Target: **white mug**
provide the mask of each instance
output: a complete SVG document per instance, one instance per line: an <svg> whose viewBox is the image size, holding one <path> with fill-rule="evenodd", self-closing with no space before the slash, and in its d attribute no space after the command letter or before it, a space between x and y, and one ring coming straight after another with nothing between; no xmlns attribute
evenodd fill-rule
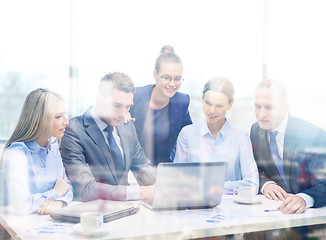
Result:
<svg viewBox="0 0 326 240"><path fill-rule="evenodd" d="M239 198L248 199L253 199L256 195L256 188L250 187L245 187L243 188L237 188L233 190L233 194L238 196Z"/></svg>
<svg viewBox="0 0 326 240"><path fill-rule="evenodd" d="M81 214L81 219L80 221L83 232L88 233L93 233L102 228L103 224L103 214L99 212L87 212Z"/></svg>

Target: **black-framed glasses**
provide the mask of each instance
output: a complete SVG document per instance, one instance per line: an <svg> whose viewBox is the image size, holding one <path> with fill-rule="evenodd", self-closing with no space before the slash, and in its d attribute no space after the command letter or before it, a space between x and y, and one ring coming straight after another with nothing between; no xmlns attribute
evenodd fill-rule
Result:
<svg viewBox="0 0 326 240"><path fill-rule="evenodd" d="M172 77L168 75L163 75L162 77L159 73L158 75L159 75L161 79L165 80L167 82L171 82L172 80L176 83L179 83L183 81L184 79L182 76L173 78Z"/></svg>

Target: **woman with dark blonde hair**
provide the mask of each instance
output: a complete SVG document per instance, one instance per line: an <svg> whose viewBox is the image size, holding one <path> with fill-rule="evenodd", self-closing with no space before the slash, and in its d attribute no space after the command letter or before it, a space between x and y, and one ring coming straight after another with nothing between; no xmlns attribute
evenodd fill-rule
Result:
<svg viewBox="0 0 326 240"><path fill-rule="evenodd" d="M214 78L206 83L203 90L202 94L203 111L206 119L200 122L183 128L180 133L177 142L176 156L173 162L227 162L228 166L224 188L224 194L232 194L235 188L250 187L254 187L258 192L258 170L254 159L251 142L248 134L244 131L231 125L226 118L227 111L231 109L234 101L234 89L233 85L228 79L222 78Z"/></svg>
<svg viewBox="0 0 326 240"><path fill-rule="evenodd" d="M65 105L61 96L54 92L44 89L39 88L31 92L27 97L24 103L18 123L13 133L6 144L3 152L1 173L2 181L2 192L3 204L9 206L10 212L20 215L27 215L37 212L40 214L47 214L52 210L59 208L71 202L73 195L71 185L66 176L59 150L58 140L64 135L65 128L69 123L65 115Z"/></svg>
<svg viewBox="0 0 326 240"><path fill-rule="evenodd" d="M131 108L130 112L132 117L135 118L135 125L138 137L143 148L148 158L152 161L153 165L157 165L161 162L173 161L175 149L176 140L180 131L183 127L192 123L188 109L190 98L188 94L178 92L183 80L182 71L183 73L183 66L180 58L175 54L172 46L165 46L161 49L161 53L157 58L153 75L156 84L136 88L134 99L134 104Z"/></svg>

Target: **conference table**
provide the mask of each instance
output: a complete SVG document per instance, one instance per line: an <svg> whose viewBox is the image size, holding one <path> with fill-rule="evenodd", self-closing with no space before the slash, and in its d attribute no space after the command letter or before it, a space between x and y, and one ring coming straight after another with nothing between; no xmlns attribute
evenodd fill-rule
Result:
<svg viewBox="0 0 326 240"><path fill-rule="evenodd" d="M326 207L317 209L308 209L302 214L294 214L290 215L282 214L277 208L281 202L269 200L262 195L257 196L258 202L250 204L237 203L232 195L224 195L221 204L214 208L208 209L185 210L163 211L153 211L141 205L139 212L133 215L110 222L104 224L106 231L102 236L88 237L75 233L76 224L57 222L50 218L49 215L43 215L33 214L29 216L14 216L3 213L0 213L0 222L13 239L20 239L24 240L65 239L71 240L78 239L179 239L190 239L243 233L268 230L320 224L326 223Z"/></svg>

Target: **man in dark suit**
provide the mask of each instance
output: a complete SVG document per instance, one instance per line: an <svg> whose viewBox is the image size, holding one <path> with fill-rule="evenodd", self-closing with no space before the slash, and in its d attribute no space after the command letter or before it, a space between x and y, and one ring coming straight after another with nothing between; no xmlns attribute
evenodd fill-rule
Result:
<svg viewBox="0 0 326 240"><path fill-rule="evenodd" d="M312 124L298 118L291 116L288 112L287 92L283 84L270 80L266 80L259 84L256 91L255 102L255 111L257 122L252 126L250 135L253 147L254 156L257 163L260 176L260 190L267 198L275 200L283 200L283 202L279 207L280 211L287 214L298 213L302 213L306 208L313 207L321 207L326 205L326 134L323 130Z"/></svg>
<svg viewBox="0 0 326 240"><path fill-rule="evenodd" d="M64 136L62 140L60 149L63 161L69 178L73 182L75 199L85 201L96 199L125 200L134 200L142 198L153 198L154 190L154 184L156 176L156 170L151 165L140 144L132 121L126 124L122 123L125 116L133 103L134 89L134 84L128 76L122 73L115 72L106 75L101 79L95 105L87 110L83 115L73 118L67 128ZM128 173L130 169L132 171L139 185L129 186L128 181Z"/></svg>

